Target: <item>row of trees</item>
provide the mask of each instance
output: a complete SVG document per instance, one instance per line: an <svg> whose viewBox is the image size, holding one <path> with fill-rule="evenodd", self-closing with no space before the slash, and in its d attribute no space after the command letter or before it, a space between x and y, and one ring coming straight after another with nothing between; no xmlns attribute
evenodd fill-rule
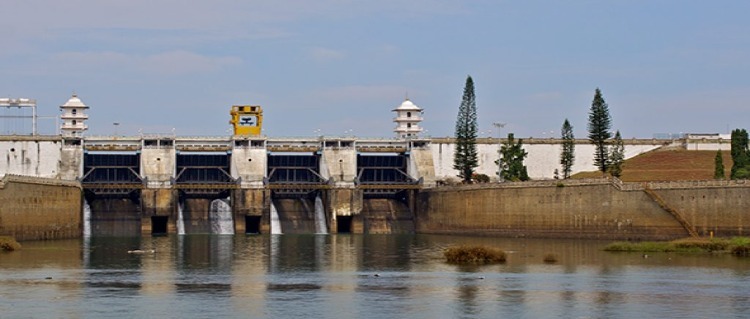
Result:
<svg viewBox="0 0 750 319"><path fill-rule="evenodd" d="M624 146L619 129L613 136L611 130L611 118L607 104L602 96L601 91L597 87L589 114L588 129L590 142L596 146L594 155L595 165L604 174L609 173L617 178L621 176L624 159ZM458 170L459 176L464 183L470 183L475 175L474 171L478 164L476 144L477 132L477 119L476 102L473 78L467 76L461 104L459 110L455 129L456 147L454 155L454 169ZM515 140L513 133L509 133L506 141L500 148L500 159L494 163L499 167L498 175L501 180L514 181L525 181L529 179L526 166L522 163L528 154L523 148L523 143L522 139ZM560 157L560 163L562 167L562 178L569 178L575 161L575 139L572 126L566 118L561 129L562 145L562 151Z"/></svg>
<svg viewBox="0 0 750 319"><path fill-rule="evenodd" d="M623 139L618 129L613 135L611 128L611 117L608 106L602 95L601 90L596 88L588 119L588 139L595 147L594 164L602 174L610 174L615 177L621 177L625 156ZM473 79L468 75L456 123L456 147L454 155L454 169L459 170L459 176L464 183L469 183L478 176L473 172L478 165L478 158L476 146L477 130L477 113ZM498 175L501 180L514 181L525 181L529 179L526 166L522 163L528 154L523 148L523 139L516 140L513 133L509 133L506 141L500 148L499 160L495 162L499 169ZM744 129L734 129L731 134L731 156L733 163L730 173L730 179L750 179L750 153L748 132ZM561 129L562 147L560 158L562 178L570 178L575 160L575 140L572 124L565 118ZM725 178L722 152L718 150L715 159L715 167L714 178L719 179ZM487 180L488 176L481 176L482 181ZM555 178L559 173L555 169Z"/></svg>

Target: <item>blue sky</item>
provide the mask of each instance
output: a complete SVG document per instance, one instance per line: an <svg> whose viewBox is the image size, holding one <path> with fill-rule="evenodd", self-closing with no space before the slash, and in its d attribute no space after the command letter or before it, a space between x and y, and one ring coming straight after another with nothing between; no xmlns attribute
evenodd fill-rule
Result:
<svg viewBox="0 0 750 319"><path fill-rule="evenodd" d="M392 111L406 96L425 110L423 125L430 136L451 136L467 74L475 80L480 136L498 136L491 123L508 123L503 132L523 137L558 136L564 118L571 120L576 137L585 138L588 112L595 88L600 87L613 117L613 129L619 129L625 137L651 138L654 133L726 133L728 128L750 128L750 25L748 1L601 1L321 0L264 1L92 0L7 0L0 3L0 36L4 43L0 55L0 96L37 98L41 115L54 115L74 90L90 108L89 135L111 134L117 121L119 134L175 132L179 135L226 135L231 104L261 104L264 109L264 134L271 136L312 136L319 129L324 135L393 136Z"/></svg>

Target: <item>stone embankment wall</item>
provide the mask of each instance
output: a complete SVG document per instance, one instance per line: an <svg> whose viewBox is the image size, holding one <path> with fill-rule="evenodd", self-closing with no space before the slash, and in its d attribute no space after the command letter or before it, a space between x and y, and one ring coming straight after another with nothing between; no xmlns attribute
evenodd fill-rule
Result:
<svg viewBox="0 0 750 319"><path fill-rule="evenodd" d="M707 236L712 232L717 236L747 235L746 225L750 219L747 215L750 211L750 184L739 182L721 182L625 184L618 181L598 180L568 180L559 182L554 181L444 187L422 191L418 196L417 211L417 233L477 234L522 237L622 239L643 240L663 240L688 237L689 233L685 227L691 227L701 235ZM647 193L647 189L661 198L664 206ZM677 221L680 216L687 221L687 226ZM675 213L670 213L664 205L671 208Z"/></svg>
<svg viewBox="0 0 750 319"><path fill-rule="evenodd" d="M82 234L81 217L81 188L79 183L54 179L19 176L15 175L5 175L0 183L0 235L7 235L12 236L19 240L32 240L78 238Z"/></svg>

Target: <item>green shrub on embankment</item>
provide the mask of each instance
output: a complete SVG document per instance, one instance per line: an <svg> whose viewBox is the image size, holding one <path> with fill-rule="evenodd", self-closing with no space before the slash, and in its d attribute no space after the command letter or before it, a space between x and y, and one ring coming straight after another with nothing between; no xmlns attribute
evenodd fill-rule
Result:
<svg viewBox="0 0 750 319"><path fill-rule="evenodd" d="M17 250L21 248L21 246L13 237L5 236L0 236L0 251L12 251Z"/></svg>
<svg viewBox="0 0 750 319"><path fill-rule="evenodd" d="M731 253L738 256L750 256L750 238L746 237L736 237L732 238L688 238L665 242L615 242L610 244L604 248L605 251L622 252L674 252L689 253L704 252Z"/></svg>
<svg viewBox="0 0 750 319"><path fill-rule="evenodd" d="M483 246L459 246L449 248L444 251L444 255L448 263L457 264L471 264L475 265L484 264L502 263L506 261L506 253L499 249Z"/></svg>

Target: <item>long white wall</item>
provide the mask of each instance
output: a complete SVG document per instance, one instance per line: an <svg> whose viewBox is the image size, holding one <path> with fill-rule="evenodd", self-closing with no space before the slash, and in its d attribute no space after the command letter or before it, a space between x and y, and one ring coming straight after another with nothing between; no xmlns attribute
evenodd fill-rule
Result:
<svg viewBox="0 0 750 319"><path fill-rule="evenodd" d="M0 139L0 176L7 174L69 179L78 177L83 154L81 150L64 151L61 138L19 138L6 136ZM409 172L430 179L429 170L434 167L434 179L456 178L458 172L453 169L453 162L455 146L452 139L433 139L429 147L429 151L419 150L420 154L413 154L414 158ZM559 159L561 151L561 145L559 140L524 140L524 148L529 154L524 162L532 179L553 179L555 169L560 169ZM260 183L265 175L266 149L262 148L235 148L232 157L232 176L241 178L248 183ZM165 181L173 174L174 160L174 150L143 149L143 174L149 176L149 180ZM324 161L328 168L322 171L327 177L344 175L344 180L351 180L356 174L356 153L353 149L347 152L324 152ZM492 178L497 177L498 139L478 139L479 166L476 173L486 174ZM572 173L597 170L593 163L594 146L584 140L576 140L574 168ZM671 143L671 140L625 140L625 156L629 158ZM700 144L687 144L689 150L716 147L710 143ZM336 163L340 160L348 162L343 173ZM685 146L684 141L674 141L679 145ZM73 157L80 157L77 161Z"/></svg>
<svg viewBox="0 0 750 319"><path fill-rule="evenodd" d="M527 167L530 179L553 179L555 169L561 170L560 160L561 148L560 140L536 141L528 143L524 140L523 148L527 151L528 155L524 162ZM455 145L451 140L445 139L443 140L434 140L431 147L435 169L435 175L436 179L457 178L458 171L453 168ZM498 168L495 162L499 157L497 140L487 139L483 142L477 143L479 165L476 169L476 173L485 174L496 180ZM584 140L577 140L575 147L575 160L572 169L573 173L598 170L594 165L594 153L595 147ZM665 140L635 140L624 140L626 159L655 149L664 145Z"/></svg>
<svg viewBox="0 0 750 319"><path fill-rule="evenodd" d="M55 140L47 139L28 140L24 139L12 140L6 139L0 140L0 176L7 174L11 174L51 178L58 178L61 159L62 142L59 138Z"/></svg>

